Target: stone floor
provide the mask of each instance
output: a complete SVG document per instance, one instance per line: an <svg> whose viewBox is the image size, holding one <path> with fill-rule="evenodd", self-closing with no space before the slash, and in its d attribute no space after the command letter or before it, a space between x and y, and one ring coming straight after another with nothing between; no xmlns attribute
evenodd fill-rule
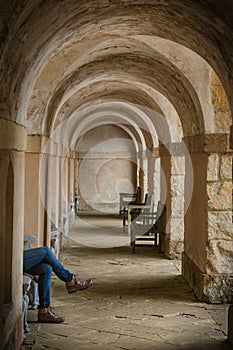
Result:
<svg viewBox="0 0 233 350"><path fill-rule="evenodd" d="M105 248L85 246L80 244L74 232L78 227L74 230L60 254L60 259L67 268L74 272L79 272L81 277L93 277L94 285L88 290L69 295L66 292L64 284L54 276L52 282L52 302L55 312L65 317L65 322L61 324L40 324L36 321L37 311L29 310L29 317L31 332L27 334L25 342L22 346L22 350L40 350L44 349L61 350L112 350L116 349L139 350L171 350L175 349L194 350L229 350L233 348L227 343L227 305L212 305L199 302L181 275L180 262L168 260L163 256L158 254L152 247L138 247L133 255L129 245ZM91 226L97 226L98 218L96 222ZM82 223L78 228L82 231ZM105 222L105 226L109 225Z"/></svg>

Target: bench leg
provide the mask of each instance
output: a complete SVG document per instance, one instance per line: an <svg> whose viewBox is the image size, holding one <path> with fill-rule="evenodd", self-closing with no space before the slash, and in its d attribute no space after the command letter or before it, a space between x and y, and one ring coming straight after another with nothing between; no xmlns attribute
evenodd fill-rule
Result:
<svg viewBox="0 0 233 350"><path fill-rule="evenodd" d="M29 332L30 332L30 328L29 328L27 320L27 314L29 302L29 297L26 295L24 295L23 298L23 327L24 333ZM24 336L25 338L25 333Z"/></svg>
<svg viewBox="0 0 233 350"><path fill-rule="evenodd" d="M36 310L37 310L37 309L39 305L39 299L38 284L37 282L33 281L32 288L33 288L32 293L33 291L33 303L31 309Z"/></svg>
<svg viewBox="0 0 233 350"><path fill-rule="evenodd" d="M135 253L135 246L136 248L135 239L136 237L135 236L133 227L131 227L130 236L131 241L132 253Z"/></svg>

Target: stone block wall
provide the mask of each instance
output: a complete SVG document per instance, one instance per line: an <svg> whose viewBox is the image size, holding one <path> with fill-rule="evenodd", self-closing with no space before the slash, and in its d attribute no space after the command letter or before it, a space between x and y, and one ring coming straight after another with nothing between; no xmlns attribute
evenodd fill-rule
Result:
<svg viewBox="0 0 233 350"><path fill-rule="evenodd" d="M228 147L229 137L225 134L212 134L205 137L204 153L193 153L192 157L194 172L194 194L189 207L185 220L185 253L183 253L183 273L185 277L190 283L199 299L213 303L232 302L233 298L233 282L232 265L233 261L232 257L233 247L232 236L233 232L232 217L232 153ZM205 169L204 162L206 162L206 173L200 173L199 169Z"/></svg>

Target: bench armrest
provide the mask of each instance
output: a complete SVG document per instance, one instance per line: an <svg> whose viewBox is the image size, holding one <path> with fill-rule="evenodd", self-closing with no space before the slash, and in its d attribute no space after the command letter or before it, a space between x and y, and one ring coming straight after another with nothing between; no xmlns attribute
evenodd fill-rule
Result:
<svg viewBox="0 0 233 350"><path fill-rule="evenodd" d="M29 236L24 236L24 242L27 242L27 247L28 249L32 249L32 247L33 249L32 244L36 244L37 242L37 238L35 236L27 235Z"/></svg>

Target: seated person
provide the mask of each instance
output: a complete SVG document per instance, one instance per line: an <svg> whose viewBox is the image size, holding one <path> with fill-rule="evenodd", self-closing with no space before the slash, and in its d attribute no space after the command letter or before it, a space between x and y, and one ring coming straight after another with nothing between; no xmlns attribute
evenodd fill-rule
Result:
<svg viewBox="0 0 233 350"><path fill-rule="evenodd" d="M76 275L65 269L63 265L58 261L56 257L48 247L41 247L37 248L29 249L23 252L23 272L30 275L37 276L33 279L38 282L39 299L38 314L38 321L48 323L59 323L64 322L64 318L55 314L52 310L50 304L50 288L52 272L54 272L58 278L65 282L68 293L72 293L86 289L90 287L93 283L91 279L83 280Z"/></svg>

